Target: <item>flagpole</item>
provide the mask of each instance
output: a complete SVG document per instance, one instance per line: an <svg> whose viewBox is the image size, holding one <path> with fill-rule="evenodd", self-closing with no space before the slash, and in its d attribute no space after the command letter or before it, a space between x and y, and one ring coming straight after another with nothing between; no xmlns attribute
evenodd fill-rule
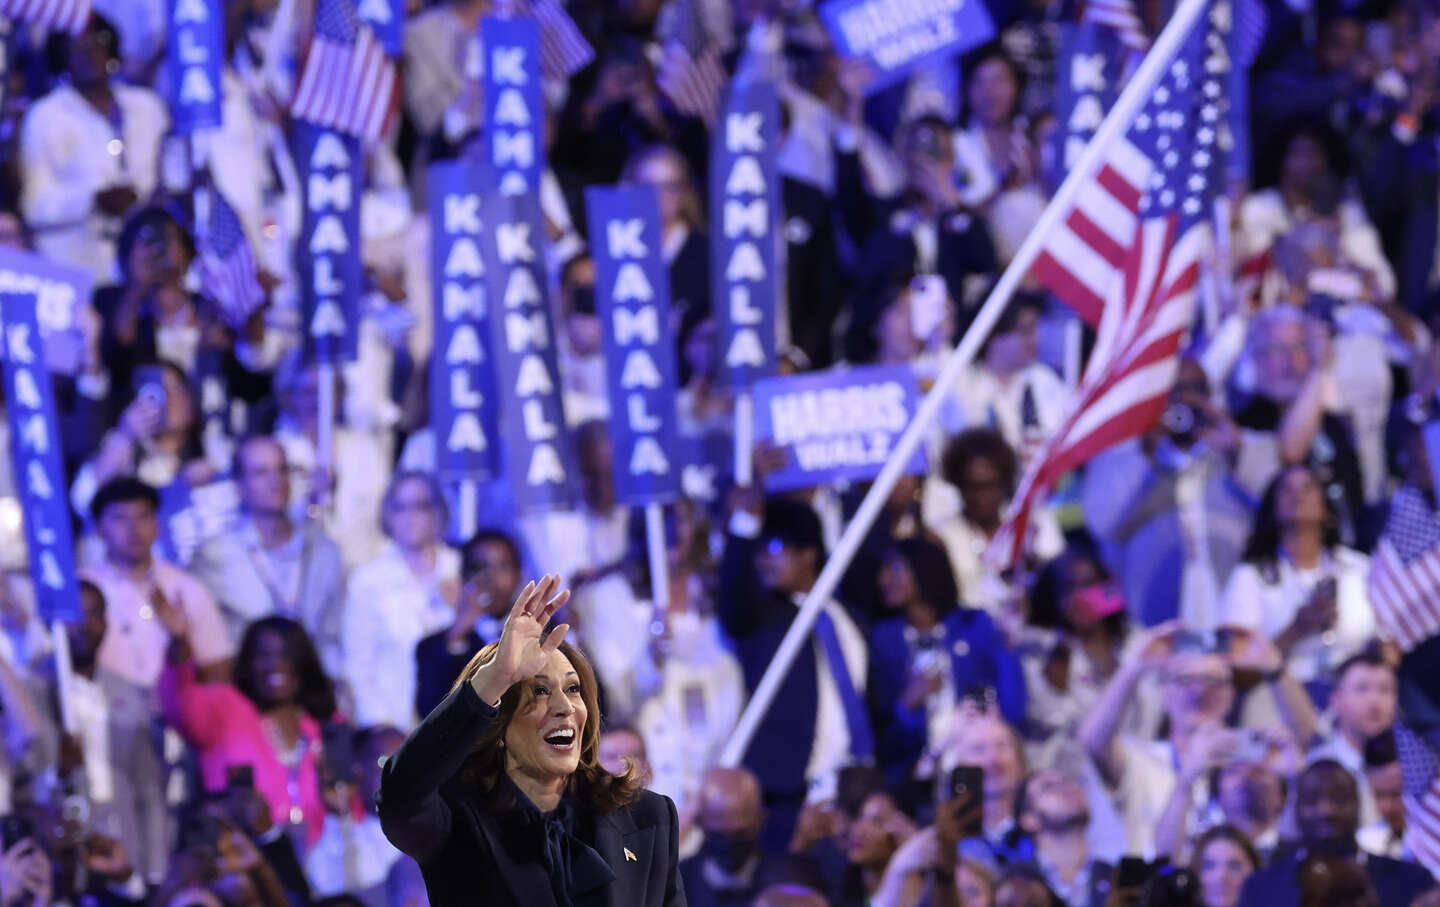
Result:
<svg viewBox="0 0 1440 907"><path fill-rule="evenodd" d="M1105 153L1129 128L1211 0L1180 0L1168 23L1002 275L951 355L856 512L788 629L763 677L757 686L719 760L720 766L733 767L739 763L825 602L829 600L895 484L935 421L949 389L956 385L1039 254L1052 231L1071 208L1079 191L1099 170Z"/></svg>

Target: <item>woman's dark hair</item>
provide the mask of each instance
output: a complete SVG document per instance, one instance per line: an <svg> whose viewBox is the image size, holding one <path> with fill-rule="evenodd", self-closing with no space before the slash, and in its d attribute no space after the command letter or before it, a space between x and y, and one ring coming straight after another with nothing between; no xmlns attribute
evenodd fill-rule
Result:
<svg viewBox="0 0 1440 907"><path fill-rule="evenodd" d="M1034 626L1056 628L1071 628L1065 606L1070 596L1080 588L1074 576L1075 567L1082 562L1092 565L1103 583L1112 578L1093 539L1082 533L1070 539L1065 550L1040 569L1030 590L1031 622ZM1100 619L1099 626L1117 643L1124 639L1129 622L1128 614L1123 610Z"/></svg>
<svg viewBox="0 0 1440 907"><path fill-rule="evenodd" d="M1003 310L994 327L980 347L979 354L982 358L986 355L992 342L997 337L1012 332L1018 327L1021 314L1027 311L1033 311L1042 318L1046 310L1046 302L1043 296L1037 293L1022 290L1017 291Z"/></svg>
<svg viewBox="0 0 1440 907"><path fill-rule="evenodd" d="M941 545L927 538L917 536L894 541L889 551L906 561L915 579L920 599L935 609L937 618L943 618L958 607L960 595L948 553Z"/></svg>
<svg viewBox="0 0 1440 907"><path fill-rule="evenodd" d="M1013 494L1018 474L1018 460L1014 450L998 430L988 427L976 427L965 430L951 438L946 445L942 455L941 471L945 480L958 489L961 485L966 472L973 461L981 459L988 460L1000 474L1000 481L1008 496Z"/></svg>
<svg viewBox="0 0 1440 907"><path fill-rule="evenodd" d="M177 231L188 258L194 258L195 248L192 238L180 219L166 204L151 204L138 209L125 220L116 242L116 260L126 281L130 278L128 266L131 253L139 239L141 232L147 228L156 228L163 229L172 225Z"/></svg>
<svg viewBox="0 0 1440 907"><path fill-rule="evenodd" d="M180 453L181 462L185 462L204 456L203 433L203 420L200 408L200 395L184 369L169 360L158 359L151 362L136 362L132 369L147 365L162 369L167 372L185 388L190 398L190 427L186 434ZM138 386L125 389L122 405L117 412L121 413L140 396ZM131 376L137 373L133 369Z"/></svg>
<svg viewBox="0 0 1440 907"><path fill-rule="evenodd" d="M592 667L583 654L566 641L557 648L570 662L578 677L587 716L581 732L581 747L579 765L567 783L567 791L583 806L596 811L605 812L627 805L635 799L642 787L638 769L632 763L623 775L612 775L599 763L598 750L602 717L598 699L598 684ZM533 704L534 695L528 679L511 685L501 698L498 715L474 746L462 766L460 776L463 782L485 795L494 791L505 772L505 751L503 743L510 722L519 711ZM453 686L452 691L469 682L480 668L495 659L499 643L491 643L482 648L468 663ZM514 804L496 804L503 808Z"/></svg>
<svg viewBox="0 0 1440 907"><path fill-rule="evenodd" d="M998 61L1005 65L1011 73L1016 85L1016 101L1015 108L1011 113L1012 119L1020 113L1020 101L1025 88L1025 74L1017 63L998 41L985 45L971 52L962 63L961 101L960 124L966 125L974 113L969 98L969 91L976 71L987 62Z"/></svg>
<svg viewBox="0 0 1440 907"><path fill-rule="evenodd" d="M1246 835L1233 825L1221 824L1212 827L1201 834L1196 840L1191 861L1191 870L1199 875L1204 850L1212 843L1218 840L1226 840L1234 844L1245 853L1251 864L1252 870L1258 868L1261 864L1258 852Z"/></svg>
<svg viewBox="0 0 1440 907"><path fill-rule="evenodd" d="M69 53L70 43L77 37L59 29L50 32L45 41L43 49L43 57L47 67L53 75L57 76L69 72ZM119 33L116 27L108 18L93 9L83 32L94 32L104 37L109 48L111 59L119 60Z"/></svg>
<svg viewBox="0 0 1440 907"><path fill-rule="evenodd" d="M1252 530L1243 555L1243 560L1256 566L1267 583L1278 582L1278 561L1281 538L1281 529L1276 511L1279 489L1287 475L1296 470L1304 470L1321 488L1321 495L1326 511L1322 543L1327 552L1340 546L1339 518L1333 502L1324 492L1324 487L1312 469L1302 464L1293 464L1283 468L1267 487L1256 514Z"/></svg>
<svg viewBox="0 0 1440 907"><path fill-rule="evenodd" d="M245 629L234 666L234 686L248 698L258 704L261 699L253 665L255 652L262 634L273 633L280 638L287 657L299 681L298 702L307 713L320 722L329 721L335 714L337 707L334 685L324 670L314 645L305 629L295 621L281 616L271 616L253 622Z"/></svg>

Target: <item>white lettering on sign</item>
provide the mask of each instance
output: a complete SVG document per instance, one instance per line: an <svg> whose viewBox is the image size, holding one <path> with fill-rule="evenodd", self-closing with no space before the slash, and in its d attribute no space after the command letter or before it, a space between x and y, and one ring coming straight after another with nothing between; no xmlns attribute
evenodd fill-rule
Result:
<svg viewBox="0 0 1440 907"><path fill-rule="evenodd" d="M903 41L907 35L943 20L953 23L955 14L961 10L966 2L978 2L978 0L871 0L845 10L838 18L838 25L852 54L861 55L876 52L885 45Z"/></svg>
<svg viewBox="0 0 1440 907"><path fill-rule="evenodd" d="M778 445L786 445L808 440L875 432L894 433L904 429L909 417L905 402L905 389L899 382L890 381L881 383L803 391L778 395L769 402L774 441Z"/></svg>
<svg viewBox="0 0 1440 907"><path fill-rule="evenodd" d="M491 128L487 130L488 158L494 169L496 190L503 196L521 196L537 192L539 176L543 166L543 139L539 131L544 119L538 87L539 75L539 59L525 46L505 42L509 36L487 33L481 39L490 46L489 66L486 75L486 110Z"/></svg>
<svg viewBox="0 0 1440 907"><path fill-rule="evenodd" d="M730 369L761 369L767 362L767 344L761 334L767 311L773 309L771 274L770 258L776 241L771 201L774 175L768 177L760 155L774 152L768 144L764 111L730 111L725 118L724 148L733 156L724 175L722 198L715 202L719 207L719 224L715 227L724 238L737 241L729 247L723 267L723 294L728 300L725 310L727 334L722 340L724 365Z"/></svg>
<svg viewBox="0 0 1440 907"><path fill-rule="evenodd" d="M483 412L487 402L483 387L488 364L480 331L485 317L485 267L479 243L483 225L480 215L481 199L477 192L445 192L439 206L440 215L436 238L440 255L440 306L437 343L443 346L443 356L432 365L448 394L445 408L437 405L438 417L445 419L436 426L436 436L443 443L442 460L484 453L491 446L485 432Z"/></svg>

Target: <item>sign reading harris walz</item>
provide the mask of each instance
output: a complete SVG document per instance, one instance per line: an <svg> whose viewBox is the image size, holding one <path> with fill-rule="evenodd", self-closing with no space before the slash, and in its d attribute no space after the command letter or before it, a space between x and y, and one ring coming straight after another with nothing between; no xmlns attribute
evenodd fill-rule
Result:
<svg viewBox="0 0 1440 907"><path fill-rule="evenodd" d="M995 28L981 0L832 0L820 8L820 14L842 57L869 62L875 75L868 89L873 92L894 83L926 63L958 54L991 40L995 35Z"/></svg>
<svg viewBox="0 0 1440 907"><path fill-rule="evenodd" d="M786 465L767 476L766 490L779 491L818 486L838 480L863 481L877 476L917 408L918 388L914 374L906 365L835 370L768 379L755 385L756 439L765 440L788 453ZM910 475L925 472L924 452L918 450L906 468Z"/></svg>
<svg viewBox="0 0 1440 907"><path fill-rule="evenodd" d="M3 377L11 439L14 475L21 501L30 564L40 616L47 621L80 619L80 610L67 491L62 467L52 382L45 365L34 293L4 292L0 294L0 322L3 326Z"/></svg>

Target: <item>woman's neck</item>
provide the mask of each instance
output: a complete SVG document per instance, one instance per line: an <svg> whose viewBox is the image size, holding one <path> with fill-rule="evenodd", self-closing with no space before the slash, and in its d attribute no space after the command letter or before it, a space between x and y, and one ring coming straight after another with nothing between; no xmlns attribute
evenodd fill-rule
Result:
<svg viewBox="0 0 1440 907"><path fill-rule="evenodd" d="M287 748L293 746L300 736L300 722L302 715L302 710L299 705L292 702L270 706L264 711L264 715L273 725L279 734L281 741Z"/></svg>
<svg viewBox="0 0 1440 907"><path fill-rule="evenodd" d="M435 546L433 544L415 548L400 547L400 551L402 558L413 573L421 577L429 576L434 571L437 557Z"/></svg>
<svg viewBox="0 0 1440 907"><path fill-rule="evenodd" d="M506 772L509 778L541 812L548 813L557 809L564 792L566 781L565 777L545 778L537 778L512 765L507 765Z"/></svg>
<svg viewBox="0 0 1440 907"><path fill-rule="evenodd" d="M980 518L968 511L962 511L963 518L972 526L980 531L987 539L992 537L999 528L1001 523L998 513Z"/></svg>
<svg viewBox="0 0 1440 907"><path fill-rule="evenodd" d="M1001 794L991 795L986 795L983 802L983 826L987 836L1005 825L1013 818L1014 797L1013 791L1008 791Z"/></svg>
<svg viewBox="0 0 1440 907"><path fill-rule="evenodd" d="M907 622L918 631L924 633L933 630L939 623L936 609L927 603L917 598L905 605L905 614Z"/></svg>
<svg viewBox="0 0 1440 907"><path fill-rule="evenodd" d="M690 574L688 568L671 564L669 578L669 596L667 606L668 611L673 612L689 610L689 584Z"/></svg>
<svg viewBox="0 0 1440 907"><path fill-rule="evenodd" d="M1302 569L1314 569L1320 565L1324 549L1323 540L1319 531L1308 527L1299 527L1282 532L1282 548L1286 557L1296 567Z"/></svg>
<svg viewBox="0 0 1440 907"><path fill-rule="evenodd" d="M108 119L111 117L115 102L114 94L110 83L107 78L85 86L75 86L77 91L87 102Z"/></svg>
<svg viewBox="0 0 1440 907"><path fill-rule="evenodd" d="M170 455L179 456L183 450L187 433L183 431L164 429L154 435L151 441L152 448L159 452Z"/></svg>

